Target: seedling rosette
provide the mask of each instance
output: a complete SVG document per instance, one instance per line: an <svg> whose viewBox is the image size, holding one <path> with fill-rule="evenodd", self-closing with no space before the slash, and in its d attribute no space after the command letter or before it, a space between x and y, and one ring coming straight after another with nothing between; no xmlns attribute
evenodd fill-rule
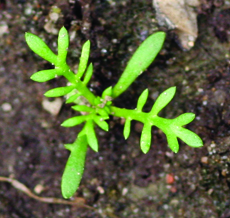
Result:
<svg viewBox="0 0 230 218"><path fill-rule="evenodd" d="M203 143L199 136L193 132L183 127L192 121L196 116L192 113L185 113L173 119L163 118L157 115L171 101L174 96L176 91L176 87L169 88L159 95L149 112L143 112L143 108L148 98L148 89L144 90L138 99L136 109L132 110L113 106L112 101L123 93L136 79L139 75L143 73L146 69L153 61L161 49L164 42L165 36L165 32L157 32L148 37L138 48L129 61L123 73L115 86L106 88L101 96L95 96L87 86L93 74L93 64L88 62L90 51L90 41L86 41L83 46L77 74L72 71L66 61L69 44L69 37L66 29L62 26L58 36L58 55L54 54L42 39L31 33L25 33L26 41L31 50L41 57L54 65L55 69L43 70L33 74L30 79L39 82L45 82L55 78L57 76L63 76L68 80L68 85L64 87L60 87L49 90L44 94L47 97L52 97L69 96L65 103L73 103L72 109L83 114L69 118L61 124L64 127L72 127L77 125L84 124L82 129L72 144L66 144L65 148L69 150L70 154L62 177L61 190L64 198L69 198L74 195L79 186L84 171L85 159L88 146L96 152L98 152L99 148L98 142L95 130L96 125L105 131L109 130L108 120L110 116L120 117L125 119L124 129L123 133L126 140L130 136L131 120L139 121L143 123L143 127L140 142L140 147L143 153L147 153L151 146L151 132L153 125L162 130L166 136L169 147L173 152L177 153L179 149L178 137L187 144L192 147L201 147ZM82 96L86 101L81 101Z"/></svg>

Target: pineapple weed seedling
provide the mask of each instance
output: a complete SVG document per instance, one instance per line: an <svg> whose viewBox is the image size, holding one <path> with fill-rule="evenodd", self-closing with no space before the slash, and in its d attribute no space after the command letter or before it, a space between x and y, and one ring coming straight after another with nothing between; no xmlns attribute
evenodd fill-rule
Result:
<svg viewBox="0 0 230 218"><path fill-rule="evenodd" d="M132 83L152 62L162 47L165 37L165 32L157 32L148 37L138 48L129 61L125 69L117 83L114 87L109 87L104 90L101 96L95 96L87 86L93 73L93 66L91 62L88 66L88 62L90 51L90 40L86 41L83 46L77 73L75 74L70 68L66 62L67 53L69 44L69 37L66 29L62 27L59 32L58 39L58 55L54 54L42 39L31 33L25 33L26 41L31 50L41 57L54 65L55 69L44 70L34 73L31 77L32 80L39 82L45 82L59 76L64 76L68 81L68 85L64 87L60 87L49 90L44 95L47 97L53 97L68 96L66 103L73 103L72 109L82 113L82 115L72 117L64 121L61 125L64 127L72 127L84 123L83 127L76 139L72 144L66 144L65 147L70 153L62 178L61 187L63 198L69 198L73 196L79 186L84 170L85 160L88 144L96 153L98 150L98 142L95 131L95 125L106 131L110 130L107 121L110 115L126 119L123 132L124 138L127 139L130 133L131 121L135 120L143 123L143 128L140 140L140 145L141 149L145 154L149 151L151 144L151 132L152 126L156 126L165 133L169 147L173 152L177 153L179 149L178 138L179 138L191 147L199 147L203 145L202 141L198 135L182 126L191 122L196 116L192 113L185 113L173 119L159 117L158 114L172 99L176 91L176 87L169 88L159 95L152 108L149 112L143 112L142 109L146 102L148 97L148 89L144 90L138 99L136 109L128 109L112 106L112 101L124 92ZM87 101L79 101L84 97Z"/></svg>

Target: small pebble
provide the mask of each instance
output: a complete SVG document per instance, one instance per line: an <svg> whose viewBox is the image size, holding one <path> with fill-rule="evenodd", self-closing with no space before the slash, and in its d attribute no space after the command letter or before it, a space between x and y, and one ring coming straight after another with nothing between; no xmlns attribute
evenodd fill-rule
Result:
<svg viewBox="0 0 230 218"><path fill-rule="evenodd" d="M167 174L166 177L166 182L167 184L171 184L174 183L175 179L174 181L174 177L173 174Z"/></svg>
<svg viewBox="0 0 230 218"><path fill-rule="evenodd" d="M221 172L222 176L226 177L227 173L227 170L225 169L224 168Z"/></svg>
<svg viewBox="0 0 230 218"><path fill-rule="evenodd" d="M214 190L213 189L209 189L208 192L209 196L210 195L212 194Z"/></svg>
<svg viewBox="0 0 230 218"><path fill-rule="evenodd" d="M170 189L170 190L172 193L176 193L177 191L176 187L174 186L173 185Z"/></svg>
<svg viewBox="0 0 230 218"><path fill-rule="evenodd" d="M201 162L205 164L208 164L208 157L204 156L202 157L201 158Z"/></svg>
<svg viewBox="0 0 230 218"><path fill-rule="evenodd" d="M122 191L122 196L125 196L128 192L128 188L123 188Z"/></svg>
<svg viewBox="0 0 230 218"><path fill-rule="evenodd" d="M32 14L33 13L33 9L31 5L29 4L25 7L24 11L25 15L29 15L28 16Z"/></svg>
<svg viewBox="0 0 230 218"><path fill-rule="evenodd" d="M8 112L12 110L12 108L11 104L7 103L3 103L1 106L3 111L6 112Z"/></svg>
<svg viewBox="0 0 230 218"><path fill-rule="evenodd" d="M55 100L53 101L49 101L46 97L42 102L42 104L43 108L51 114L55 116L59 114L57 113L59 113L62 106L62 102L63 103L61 99L62 98L55 98Z"/></svg>
<svg viewBox="0 0 230 218"><path fill-rule="evenodd" d="M37 184L34 188L34 192L37 194L39 194L44 190L44 186L40 184Z"/></svg>
<svg viewBox="0 0 230 218"><path fill-rule="evenodd" d="M0 37L1 37L5 34L9 33L8 25L5 23L1 23L0 26Z"/></svg>
<svg viewBox="0 0 230 218"><path fill-rule="evenodd" d="M103 188L104 187L98 186L97 189L100 194L104 194L105 192Z"/></svg>

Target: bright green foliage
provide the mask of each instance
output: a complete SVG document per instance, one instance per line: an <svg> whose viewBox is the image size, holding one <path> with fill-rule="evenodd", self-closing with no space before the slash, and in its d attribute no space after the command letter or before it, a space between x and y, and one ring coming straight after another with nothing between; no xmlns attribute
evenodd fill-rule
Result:
<svg viewBox="0 0 230 218"><path fill-rule="evenodd" d="M83 46L81 55L80 60L78 71L77 76L76 74L76 78L80 79L83 75L86 69L87 65L90 52L90 41L88 40ZM91 74L90 72L90 76L86 76L89 77L88 81L91 77L92 73ZM86 72L86 75L89 74L89 73Z"/></svg>
<svg viewBox="0 0 230 218"><path fill-rule="evenodd" d="M59 32L58 43L58 57L59 61L65 63L66 61L67 54L68 52L69 40L69 36L67 30L63 27L62 27Z"/></svg>
<svg viewBox="0 0 230 218"><path fill-rule="evenodd" d="M138 110L136 111L142 111L143 107L145 104L147 100L148 96L148 89L145 89L142 93L138 99L137 105L136 109Z"/></svg>
<svg viewBox="0 0 230 218"><path fill-rule="evenodd" d="M83 82L83 83L86 87L87 85L90 80L93 73L93 67L92 62L88 67L86 72L85 75Z"/></svg>
<svg viewBox="0 0 230 218"><path fill-rule="evenodd" d="M158 32L154 34L153 34L146 39L138 48L129 61L124 71L116 85L114 86L113 91L113 98L117 97L127 89L138 76L142 74L145 69L151 64L161 49L165 38L165 33L163 32Z"/></svg>
<svg viewBox="0 0 230 218"><path fill-rule="evenodd" d="M57 74L57 70L55 69L52 69L48 70L43 70L33 74L31 77L31 79L37 82L45 82L55 78L55 77Z"/></svg>
<svg viewBox="0 0 230 218"><path fill-rule="evenodd" d="M125 119L124 131L123 133L126 140L130 136L131 121L135 120L143 123L143 128L140 140L140 146L143 153L147 153L151 146L151 134L152 126L155 126L162 130L165 134L170 148L173 152L177 153L179 149L178 137L191 147L201 147L203 143L199 136L193 132L183 127L185 125L191 122L196 116L192 113L185 113L173 119L162 118L158 116L159 112L171 101L174 96L176 91L176 87L172 87L160 94L149 112L143 112L143 108L148 98L148 89L144 90L138 99L136 109L132 110L112 106L112 100L124 92L132 83L152 62L162 47L165 37L165 33L161 32L156 33L148 37L139 47L129 61L117 84L113 87L109 87L103 91L102 96L96 96L91 92L87 86L91 78L93 71L93 66L91 62L88 66L88 62L90 51L90 41L85 42L83 46L78 71L76 75L67 64L66 60L69 43L69 37L66 29L62 26L58 36L58 55L55 55L49 48L42 39L30 33L25 33L26 41L29 47L37 54L54 65L56 69L45 70L34 73L31 77L32 80L39 82L44 82L59 76L64 76L68 81L69 86L55 88L46 92L44 96L51 97L57 97L66 95L68 98L66 103L73 103L72 109L83 114L75 116L64 121L61 125L65 127L72 127L84 123L84 127L78 135L74 143L64 146L71 152L63 174L61 189L64 198L70 198L76 191L80 183L84 169L85 158L88 144L94 151L98 152L98 142L95 130L95 125L106 131L110 130L107 121L111 115Z"/></svg>
<svg viewBox="0 0 230 218"><path fill-rule="evenodd" d="M176 91L176 87L172 87L160 94L153 106L150 112L152 115L156 115L171 101L174 96Z"/></svg>
<svg viewBox="0 0 230 218"><path fill-rule="evenodd" d="M129 137L130 133L131 123L131 119L129 118L127 118L125 122L123 134L125 139L127 139Z"/></svg>
<svg viewBox="0 0 230 218"><path fill-rule="evenodd" d="M87 140L85 136L81 136L83 137L77 137L76 141L72 144L67 144L66 143L65 148L69 150L71 153L67 162L63 175L61 185L62 194L64 198L69 198L73 196L77 189L80 183L84 170L85 160L87 149Z"/></svg>
<svg viewBox="0 0 230 218"><path fill-rule="evenodd" d="M58 97L63 96L67 94L73 90L74 88L74 86L68 86L64 87L60 87L52 89L48 91L44 94L46 97Z"/></svg>
<svg viewBox="0 0 230 218"><path fill-rule="evenodd" d="M64 121L61 125L61 126L66 127L72 127L80 124L86 121L87 115L83 116L78 116L70 118ZM81 105L76 105L79 106Z"/></svg>
<svg viewBox="0 0 230 218"><path fill-rule="evenodd" d="M57 55L54 54L42 39L35 35L31 33L26 33L25 35L26 41L31 50L33 51L41 57L46 60L53 64L56 64L57 62Z"/></svg>

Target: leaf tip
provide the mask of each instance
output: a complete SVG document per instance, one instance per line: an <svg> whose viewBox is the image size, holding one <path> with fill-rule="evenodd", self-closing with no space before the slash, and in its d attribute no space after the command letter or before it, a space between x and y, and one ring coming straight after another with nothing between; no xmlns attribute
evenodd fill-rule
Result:
<svg viewBox="0 0 230 218"><path fill-rule="evenodd" d="M142 152L145 154L147 154L150 149L150 144L145 142L146 141L141 141L141 146L140 144Z"/></svg>
<svg viewBox="0 0 230 218"><path fill-rule="evenodd" d="M89 46L90 44L90 40L87 40L85 43L85 45Z"/></svg>
<svg viewBox="0 0 230 218"><path fill-rule="evenodd" d="M179 147L175 147L173 150L171 147L171 149L174 153L178 153L179 149Z"/></svg>
<svg viewBox="0 0 230 218"><path fill-rule="evenodd" d="M44 93L45 98L46 97L50 97L50 91L49 93L50 90Z"/></svg>
<svg viewBox="0 0 230 218"><path fill-rule="evenodd" d="M171 89L175 94L176 90L176 86L172 86L172 87L168 89Z"/></svg>
<svg viewBox="0 0 230 218"><path fill-rule="evenodd" d="M191 144L191 147L197 147L195 148L202 147L203 146L203 142L201 138L198 136L197 135L198 138L196 140L196 144L195 142L192 146Z"/></svg>
<svg viewBox="0 0 230 218"><path fill-rule="evenodd" d="M28 32L25 32L25 38L26 38L32 34Z"/></svg>
<svg viewBox="0 0 230 218"><path fill-rule="evenodd" d="M33 74L30 78L31 80L35 81L35 78Z"/></svg>
<svg viewBox="0 0 230 218"><path fill-rule="evenodd" d="M150 149L141 148L141 149L144 154L147 154L149 150Z"/></svg>
<svg viewBox="0 0 230 218"><path fill-rule="evenodd" d="M165 39L166 35L166 33L162 31L158 32L158 33L161 37Z"/></svg>
<svg viewBox="0 0 230 218"><path fill-rule="evenodd" d="M64 144L64 146L67 150L72 151L73 147L74 147L73 144Z"/></svg>
<svg viewBox="0 0 230 218"><path fill-rule="evenodd" d="M64 123L65 121L64 122L60 124L60 126L65 127L66 127Z"/></svg>
<svg viewBox="0 0 230 218"><path fill-rule="evenodd" d="M66 26L62 26L60 30L61 31L67 31L65 27Z"/></svg>

